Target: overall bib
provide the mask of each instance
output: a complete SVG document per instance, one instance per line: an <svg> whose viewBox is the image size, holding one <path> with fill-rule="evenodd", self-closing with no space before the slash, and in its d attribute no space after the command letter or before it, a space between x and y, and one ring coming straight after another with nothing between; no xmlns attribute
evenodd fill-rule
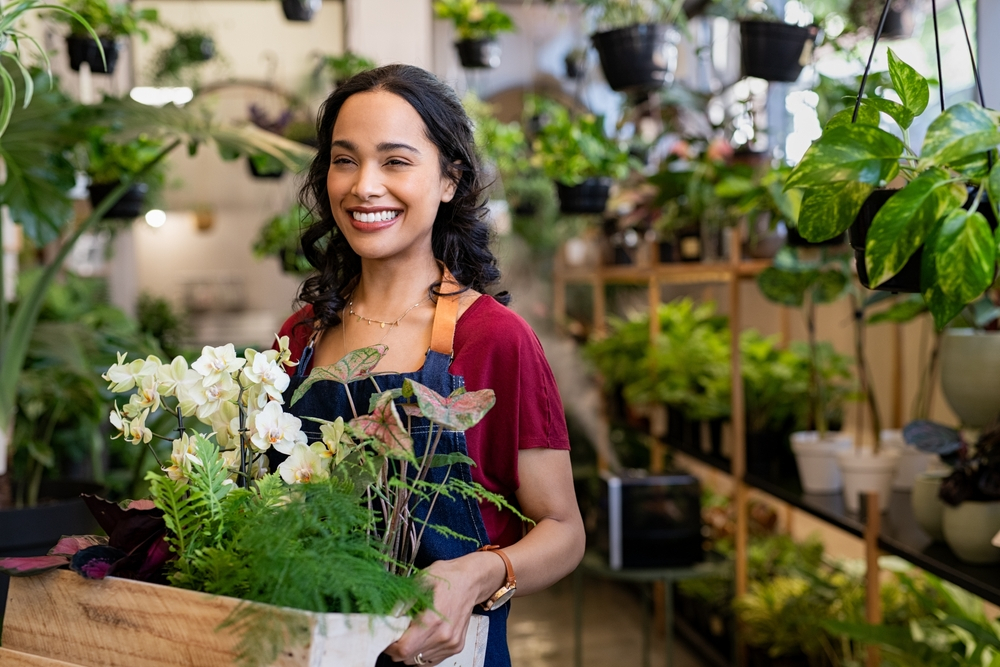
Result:
<svg viewBox="0 0 1000 667"><path fill-rule="evenodd" d="M446 397L464 384L463 378L449 373L458 307L457 296L438 296L433 324L431 345L421 369L410 373L386 373L350 383L347 388L333 381L321 381L313 384L294 406L288 406L291 396L306 377L313 351L312 340L305 349L285 394L285 411L302 419L302 427L311 442L321 440L320 425L303 417L316 417L331 421L341 416L348 422L353 416L346 392L350 391L355 405L361 413L367 412L370 397L378 392L401 387L405 379L411 379ZM422 568L437 560L456 558L475 551L490 542L476 500L458 497L450 499L440 495L435 503L431 520L473 540L464 540L443 535L429 528L424 532L415 565ZM506 638L506 622L510 606L509 602L498 609L487 612L477 607L475 612L489 616L489 630L485 667L511 667ZM457 452L468 455L465 433L445 430L435 452L442 454ZM422 456L426 447L429 422L422 418L414 418L410 430L417 456ZM472 484L470 467L464 463L452 465L450 475ZM428 471L428 481L442 482L449 468L439 466ZM423 500L411 509L420 520L427 517L428 503ZM270 451L272 471L284 456ZM378 666L396 664L384 655L379 659ZM454 280L446 270L444 286L448 286Z"/></svg>

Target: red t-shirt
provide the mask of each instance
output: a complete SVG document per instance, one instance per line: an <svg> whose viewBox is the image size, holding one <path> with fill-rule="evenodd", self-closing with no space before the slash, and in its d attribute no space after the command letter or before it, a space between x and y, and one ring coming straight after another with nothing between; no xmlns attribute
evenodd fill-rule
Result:
<svg viewBox="0 0 1000 667"><path fill-rule="evenodd" d="M456 324L453 360L449 372L464 377L466 388L470 391L488 388L495 390L496 403L480 422L465 433L469 455L478 465L472 469L473 480L492 492L501 494L514 503L514 493L518 488L518 450L535 448L570 449L563 408L555 380L536 335L522 318L489 296L481 296L465 311ZM489 503L480 503L480 508L491 543L508 546L522 537L522 524L510 511L499 509ZM280 335L289 335L292 360L298 361L312 331L310 326L294 327L295 323L312 320L312 307L306 306L288 319L282 327Z"/></svg>

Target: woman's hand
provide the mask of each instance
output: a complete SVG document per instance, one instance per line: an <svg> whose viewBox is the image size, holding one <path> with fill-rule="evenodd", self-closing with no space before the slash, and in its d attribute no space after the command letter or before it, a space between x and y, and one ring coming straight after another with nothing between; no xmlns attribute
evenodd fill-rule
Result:
<svg viewBox="0 0 1000 667"><path fill-rule="evenodd" d="M475 605L486 599L502 586L507 577L503 560L495 554L475 552L457 559L435 562L424 571L427 582L432 586L434 594L433 607L414 619L401 638L384 651L393 660L411 665L435 665L463 650L469 623Z"/></svg>

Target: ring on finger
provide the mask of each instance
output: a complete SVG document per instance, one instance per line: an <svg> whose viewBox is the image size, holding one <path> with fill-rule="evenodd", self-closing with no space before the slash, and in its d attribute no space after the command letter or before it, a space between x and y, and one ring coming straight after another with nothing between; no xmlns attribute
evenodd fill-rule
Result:
<svg viewBox="0 0 1000 667"><path fill-rule="evenodd" d="M422 653L418 653L413 657L414 664L419 666L427 664L424 658Z"/></svg>

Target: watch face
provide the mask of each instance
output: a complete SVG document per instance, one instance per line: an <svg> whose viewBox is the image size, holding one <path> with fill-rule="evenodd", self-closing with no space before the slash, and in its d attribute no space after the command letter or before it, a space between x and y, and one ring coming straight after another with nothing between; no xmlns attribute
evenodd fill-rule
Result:
<svg viewBox="0 0 1000 667"><path fill-rule="evenodd" d="M502 589L502 592L498 590L499 596L495 600L491 608L494 609L500 607L513 597L516 589L514 586L508 588Z"/></svg>

